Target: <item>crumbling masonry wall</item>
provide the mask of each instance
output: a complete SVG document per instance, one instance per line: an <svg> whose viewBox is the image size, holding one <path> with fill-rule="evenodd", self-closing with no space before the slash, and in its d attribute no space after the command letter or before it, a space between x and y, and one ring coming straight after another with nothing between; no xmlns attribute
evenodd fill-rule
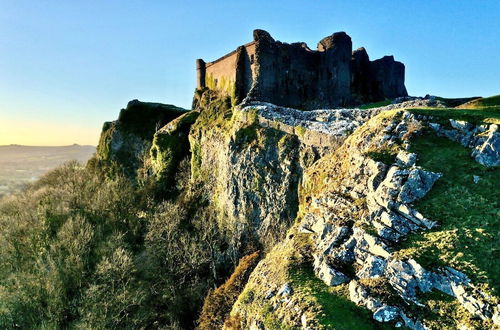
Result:
<svg viewBox="0 0 500 330"><path fill-rule="evenodd" d="M201 58L196 61L197 67L197 88L207 87L213 90L217 90L223 94L231 96L241 101L247 95L251 88L253 83L253 78L252 67L254 66L256 46L254 41L246 44L218 59L212 62L205 63Z"/></svg>
<svg viewBox="0 0 500 330"><path fill-rule="evenodd" d="M206 63L202 59L197 59L197 87L215 90L232 97L235 103L239 103L246 97L250 100L262 101L284 106L302 109L310 109L324 107L337 107L378 101L407 95L404 83L404 65L394 60L391 55L375 61L370 61L364 48L352 52L352 40L345 32L338 32L321 40L317 46L317 50L312 50L304 43L295 43L289 44L274 40L265 30L254 30L254 40L215 61Z"/></svg>

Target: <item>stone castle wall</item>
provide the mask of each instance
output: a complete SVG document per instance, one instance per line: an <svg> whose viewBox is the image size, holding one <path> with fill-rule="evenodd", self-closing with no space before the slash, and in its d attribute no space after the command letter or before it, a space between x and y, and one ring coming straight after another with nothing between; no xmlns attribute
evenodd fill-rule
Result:
<svg viewBox="0 0 500 330"><path fill-rule="evenodd" d="M231 96L238 104L247 96L250 100L270 102L278 105L302 109L310 109L324 107L339 107L378 101L407 95L404 83L404 65L394 60L391 55L375 61L370 61L364 48L352 52L352 40L345 32L339 32L323 39L317 44L317 50L312 50L304 43L283 43L275 40L264 30L254 30L254 41L239 47L234 51L215 61L206 63L202 60L197 60L198 88L207 87Z"/></svg>
<svg viewBox="0 0 500 330"><path fill-rule="evenodd" d="M224 94L232 96L236 94L247 95L253 84L253 65L255 62L255 55L256 47L255 42L250 42L214 61L206 63L202 60L197 60L197 88L206 87L218 91Z"/></svg>

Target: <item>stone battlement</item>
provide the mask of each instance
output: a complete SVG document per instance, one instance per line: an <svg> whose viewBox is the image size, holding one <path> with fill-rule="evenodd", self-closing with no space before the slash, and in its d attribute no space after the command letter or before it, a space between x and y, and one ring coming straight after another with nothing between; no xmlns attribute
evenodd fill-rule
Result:
<svg viewBox="0 0 500 330"><path fill-rule="evenodd" d="M353 52L351 38L344 32L338 32L321 40L317 46L317 50L312 50L304 43L284 43L274 40L268 32L261 30L254 30L253 41L239 47L235 50L212 62L206 62L201 59L197 59L197 87L212 89L231 96L237 104L245 99L268 102L279 105L303 109L309 109L321 107L337 107L378 101L407 95L404 83L404 65L394 59L391 55L371 62L365 49L361 48Z"/></svg>

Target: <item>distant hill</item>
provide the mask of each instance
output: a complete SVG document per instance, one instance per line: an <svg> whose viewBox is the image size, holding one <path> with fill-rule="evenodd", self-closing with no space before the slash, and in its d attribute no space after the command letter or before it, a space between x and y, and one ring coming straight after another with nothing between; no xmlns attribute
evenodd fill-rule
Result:
<svg viewBox="0 0 500 330"><path fill-rule="evenodd" d="M459 108L463 108L465 109L470 108L491 107L498 107L500 104L500 95L496 95L494 96L483 98L478 98L470 101L459 106L457 107Z"/></svg>
<svg viewBox="0 0 500 330"><path fill-rule="evenodd" d="M34 181L48 171L70 160L76 160L83 163L87 161L95 152L96 148L93 146L84 146L75 144L68 146L33 146L11 145L0 146L0 197L4 195L21 189L26 184Z"/></svg>

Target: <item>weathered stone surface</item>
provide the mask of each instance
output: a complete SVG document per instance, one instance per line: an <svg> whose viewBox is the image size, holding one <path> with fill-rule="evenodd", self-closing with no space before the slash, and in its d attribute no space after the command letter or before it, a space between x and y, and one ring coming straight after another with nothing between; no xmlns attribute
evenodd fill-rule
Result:
<svg viewBox="0 0 500 330"><path fill-rule="evenodd" d="M403 312L401 312L400 315L404 322L405 326L413 330L427 330L428 328L423 326L421 322L417 320L414 320L410 318Z"/></svg>
<svg viewBox="0 0 500 330"><path fill-rule="evenodd" d="M435 123L429 123L429 125L439 136L444 136L465 146L473 149L471 156L479 163L485 166L491 167L500 165L500 132L498 132L498 125L494 124L489 125L488 130L485 125L475 126L467 122L450 119L450 124L453 129L447 129L442 125Z"/></svg>
<svg viewBox="0 0 500 330"><path fill-rule="evenodd" d="M495 325L500 326L500 305L498 305L494 307L493 315L492 316L492 320Z"/></svg>
<svg viewBox="0 0 500 330"><path fill-rule="evenodd" d="M411 167L415 165L417 160L417 155L414 153L409 153L405 151L401 151L397 154L396 158L396 162L399 166L404 167Z"/></svg>
<svg viewBox="0 0 500 330"><path fill-rule="evenodd" d="M395 205L394 206L394 210L400 215L412 222L418 226L423 227L429 229L433 228L437 223L434 221L425 218L422 214L406 205L407 204L397 204Z"/></svg>
<svg viewBox="0 0 500 330"><path fill-rule="evenodd" d="M392 321L398 318L400 313L400 312L399 308L392 306L387 306L387 305L381 307L374 312L373 317L376 320L380 322L387 322Z"/></svg>
<svg viewBox="0 0 500 330"><path fill-rule="evenodd" d="M336 286L340 284L348 282L350 279L346 275L330 266L324 262L321 262L315 269L318 276L323 282L329 286Z"/></svg>
<svg viewBox="0 0 500 330"><path fill-rule="evenodd" d="M491 129L485 142L477 146L474 148L472 155L477 162L485 166L491 167L500 165L500 133L494 128L495 130ZM496 126L495 124L491 126Z"/></svg>
<svg viewBox="0 0 500 330"><path fill-rule="evenodd" d="M387 260L376 256L369 256L365 262L362 269L355 274L359 278L377 278L381 276L385 273L385 269L387 265Z"/></svg>
<svg viewBox="0 0 500 330"><path fill-rule="evenodd" d="M380 217L380 221L384 224L402 235L407 235L409 232L417 230L419 227L412 222L408 221L407 219L403 218L392 212L389 213L384 210Z"/></svg>
<svg viewBox="0 0 500 330"><path fill-rule="evenodd" d="M199 112L195 111L191 111L182 115L169 123L155 133L150 151L151 163L155 177L162 183L165 189L172 186L172 182L180 161L190 153L190 149L188 137L191 126L199 116Z"/></svg>
<svg viewBox="0 0 500 330"><path fill-rule="evenodd" d="M402 186L399 193L397 200L403 203L411 203L418 199L419 199L426 195L428 191L432 188L433 184L443 175L439 173L435 173L416 168L411 170L408 175L407 180Z"/></svg>
<svg viewBox="0 0 500 330"><path fill-rule="evenodd" d="M486 320L485 324L498 317L498 311L492 303L496 302L476 289L464 274L452 268L426 269L415 260L398 259L401 255L392 253L397 249L394 243L405 238L409 233L433 228L437 223L425 217L410 204L429 193L440 174L426 171L416 165L417 155L403 151L398 154L393 164L386 164L369 158L366 152L393 145L399 147L402 140L412 143L407 137L409 129L422 129L429 118L404 112L390 122L377 123L377 130L370 130L370 120L361 129L368 133L361 139L355 139L356 135L346 139L342 148L346 148L341 161L337 159L329 164L318 162L322 166L332 166L332 172L321 172L322 168L313 166L303 181L310 180L310 172L314 172L314 178L321 178L314 183L325 184L325 191L313 191L310 196L306 195L299 231L306 232L312 246L315 274L329 286L349 281L349 300L373 312L375 320L419 330L426 328L412 307L427 308L419 299L420 294L438 290L455 297L460 304L476 318ZM346 118L355 114L343 114L343 111L334 112L320 111L295 117L293 111L274 110L267 114L285 127L296 125L310 129L319 127L326 132L340 122L337 118ZM450 131L457 132L458 140L462 140L460 130L471 132L470 143L485 143L478 136L479 129L458 121ZM402 297L406 303L390 306L380 297L380 289ZM357 272L351 281L346 275L348 269ZM299 327L303 312L298 310L295 314ZM489 130L484 128L483 133L488 134ZM440 130L440 125L434 125Z"/></svg>
<svg viewBox="0 0 500 330"><path fill-rule="evenodd" d="M280 105L310 110L319 107L332 107L378 101L388 98L403 97L407 96L404 80L404 65L394 60L391 55L371 62L365 50L352 52L351 38L344 32L337 32L323 39L318 43L316 51L312 50L304 43L284 43L274 40L269 33L263 30L255 30L253 34L254 40L247 44L213 62L206 62L200 59L196 61L198 89L208 87L230 95L234 91L234 101L238 103L245 98L251 100L269 102Z"/></svg>
<svg viewBox="0 0 500 330"><path fill-rule="evenodd" d="M449 120L452 127L458 130L463 132L467 132L473 129L474 127L474 125L470 123L465 121L462 121L451 119Z"/></svg>
<svg viewBox="0 0 500 330"><path fill-rule="evenodd" d="M293 294L293 290L290 284L288 282L281 287L277 293L277 295L282 296L288 296L292 294Z"/></svg>
<svg viewBox="0 0 500 330"><path fill-rule="evenodd" d="M348 237L351 232L351 228L345 226L341 226L333 229L321 242L325 243L320 245L320 248L323 254L330 254L333 249L337 247Z"/></svg>
<svg viewBox="0 0 500 330"><path fill-rule="evenodd" d="M112 166L118 166L129 178L136 179L138 170L144 163L144 159L149 157L148 153L152 143L155 132L172 120L186 113L184 109L172 105L144 102L133 100L128 103L126 108L122 109L117 120L112 122L105 122L97 149L97 159L107 165Z"/></svg>
<svg viewBox="0 0 500 330"><path fill-rule="evenodd" d="M369 310L373 312L379 308L383 306L379 299L374 298L369 296L368 291L361 285L360 285L358 281L352 280L349 284L349 294L350 300L357 304L365 307Z"/></svg>
<svg viewBox="0 0 500 330"><path fill-rule="evenodd" d="M303 111L295 109L278 106L269 103L259 102L244 103L240 108L243 113L257 112L257 120L259 124L264 127L272 127L298 136L304 143L311 144L320 144L323 146L339 146L343 140L355 130L368 120L380 112L376 109L367 110L353 109L342 109Z"/></svg>

